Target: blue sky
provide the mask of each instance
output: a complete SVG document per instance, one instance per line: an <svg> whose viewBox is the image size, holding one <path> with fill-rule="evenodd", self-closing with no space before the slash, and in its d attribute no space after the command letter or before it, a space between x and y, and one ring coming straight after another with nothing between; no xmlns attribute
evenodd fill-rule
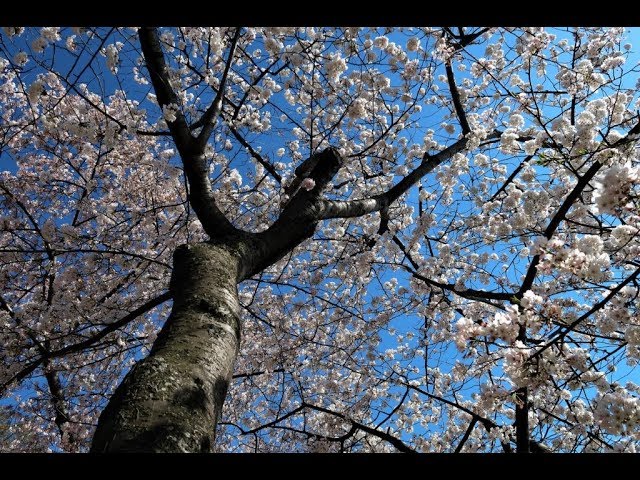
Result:
<svg viewBox="0 0 640 480"><path fill-rule="evenodd" d="M72 78L78 77L78 82L86 82L91 90L103 91L106 96L112 95L116 89L123 88L141 97L146 94L149 87L141 86L129 80L113 76L109 73L96 75L90 68L84 70L84 66L90 59L90 52L81 55L73 71L81 75L72 74ZM392 321L393 327L401 334L413 333L415 336L407 342L414 348L420 348L420 335L415 335L419 328L422 320L416 314L400 315ZM237 158L232 165L246 178L253 169L253 165L249 162L246 153L237 145L231 153ZM636 65L640 57L640 29L634 28L631 35L631 43L635 45L631 51L630 62ZM441 110L429 111L425 110L425 128L437 128L445 113ZM446 348L439 357L444 361L438 366L446 372L445 364L453 365L454 361L460 358L459 352L452 348ZM380 282L388 281L394 277L398 278L400 285L407 285L409 275L401 270L394 272L387 270L380 275ZM63 50L59 50L55 61L61 71L68 71L73 66L72 59L65 54ZM280 137L260 136L261 142L264 138L273 139L263 145L263 151L272 152L285 145ZM16 163L6 152L1 152L0 161L0 170L16 171ZM397 347L396 340L383 331L382 349ZM446 205L439 204L434 207L434 213L441 217L451 216ZM400 44L404 44L411 32L407 33L394 33L389 36ZM407 202L417 207L418 199L415 187L408 195ZM483 47L473 47L469 50L479 57L484 55ZM104 57L98 56L95 61L102 68L106 69ZM481 246L476 252L494 252L490 246ZM287 127L287 123L280 124L279 119L273 118L275 128ZM468 287L493 289L495 285L486 286L469 284ZM517 164L517 158L511 164L505 160L509 167L508 175ZM374 286L369 295L378 295L382 292ZM518 275L518 269L507 270L507 275ZM465 77L466 73L456 72L458 81ZM32 39L26 35L21 41L27 42ZM425 374L423 369L416 375L421 377ZM497 261L494 266L500 269L501 262ZM289 107L282 101L280 107ZM627 375L627 371L621 370L621 375ZM638 384L637 372L633 377ZM472 179L467 178L460 181L468 182ZM25 78L29 81L29 75ZM629 79L630 83L635 79ZM173 161L178 162L177 158Z"/></svg>

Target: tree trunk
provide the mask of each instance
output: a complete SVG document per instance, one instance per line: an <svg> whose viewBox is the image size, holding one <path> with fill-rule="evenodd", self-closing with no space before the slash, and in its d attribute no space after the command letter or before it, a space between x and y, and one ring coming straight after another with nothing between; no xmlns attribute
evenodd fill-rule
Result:
<svg viewBox="0 0 640 480"><path fill-rule="evenodd" d="M240 336L239 306L237 296L237 279L240 262L237 254L224 246L210 243L179 247L174 254L174 268L171 281L173 309L152 348L148 357L134 366L117 389L100 417L91 448L91 452L212 452L216 425L219 419L239 346Z"/></svg>

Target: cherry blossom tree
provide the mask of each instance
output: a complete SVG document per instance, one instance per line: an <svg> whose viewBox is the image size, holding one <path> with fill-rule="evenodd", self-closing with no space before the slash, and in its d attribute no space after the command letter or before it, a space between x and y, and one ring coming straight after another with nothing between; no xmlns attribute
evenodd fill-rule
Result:
<svg viewBox="0 0 640 480"><path fill-rule="evenodd" d="M305 452L531 452L636 451L640 441L640 401L636 367L640 354L639 281L640 257L638 68L624 28L49 28L7 28L0 37L0 266L0 389L6 426L2 451Z"/></svg>

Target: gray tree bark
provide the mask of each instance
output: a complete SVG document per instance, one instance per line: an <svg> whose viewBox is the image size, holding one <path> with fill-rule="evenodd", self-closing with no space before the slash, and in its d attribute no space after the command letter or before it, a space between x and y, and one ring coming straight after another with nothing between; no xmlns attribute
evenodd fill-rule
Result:
<svg viewBox="0 0 640 480"><path fill-rule="evenodd" d="M148 357L135 365L117 389L100 417L91 448L91 452L212 452L215 438L215 427L220 416L240 341L240 324L237 291L237 275L240 262L235 251L225 245L210 243L179 247L174 254L174 267L171 283L174 304L171 314L158 336Z"/></svg>
<svg viewBox="0 0 640 480"><path fill-rule="evenodd" d="M320 158L310 175L318 185L314 191L299 191L274 223L267 231L255 234L238 230L230 233L225 229L209 241L176 249L170 287L173 303L172 311L147 357L135 365L116 390L100 416L90 452L211 452L214 446L216 425L219 419L239 348L241 330L237 292L237 284L268 267L313 234L317 224L319 193L341 167L342 159L333 148L317 154ZM213 234L218 233L213 222L207 228Z"/></svg>

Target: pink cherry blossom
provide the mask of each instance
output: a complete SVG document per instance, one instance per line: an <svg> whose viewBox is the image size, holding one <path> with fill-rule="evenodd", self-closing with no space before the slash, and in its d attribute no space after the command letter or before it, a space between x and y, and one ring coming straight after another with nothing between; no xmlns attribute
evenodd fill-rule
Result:
<svg viewBox="0 0 640 480"><path fill-rule="evenodd" d="M0 451L23 452L110 450L258 452L582 452L637 451L640 446L640 319L638 309L640 266L640 180L637 60L628 43L637 31L623 28L357 27L193 27L158 28L6 27L1 32L0 79ZM170 434L149 435L147 420L163 417L176 428ZM151 439L142 444L126 443L137 437Z"/></svg>

